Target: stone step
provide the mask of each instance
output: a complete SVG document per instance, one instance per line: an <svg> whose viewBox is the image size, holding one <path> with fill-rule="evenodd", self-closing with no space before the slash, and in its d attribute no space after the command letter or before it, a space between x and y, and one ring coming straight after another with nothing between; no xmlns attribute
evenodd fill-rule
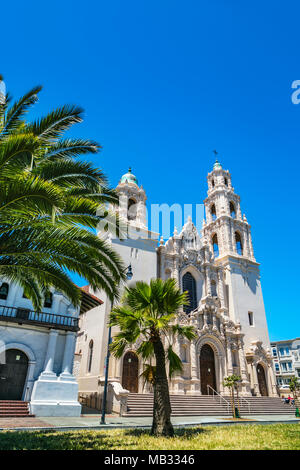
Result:
<svg viewBox="0 0 300 470"><path fill-rule="evenodd" d="M28 403L1 403L0 401L0 408L3 407L17 407L24 408L28 407Z"/></svg>
<svg viewBox="0 0 300 470"><path fill-rule="evenodd" d="M172 416L211 416L215 415L224 416L231 414L231 397L224 396L226 402L208 395L199 396L175 395L170 395L170 399L172 411ZM282 402L280 398L272 397L247 397L247 403L242 398L240 401L240 410L243 415L256 414L260 415L267 414L274 415L295 414L295 408ZM151 416L153 411L153 394L129 394L127 403L128 407L127 412L124 416ZM248 402L250 406L250 412L249 409Z"/></svg>
<svg viewBox="0 0 300 470"><path fill-rule="evenodd" d="M28 402L19 401L15 400L0 400L0 418L24 417L32 417L35 415L31 415L29 410L29 406Z"/></svg>

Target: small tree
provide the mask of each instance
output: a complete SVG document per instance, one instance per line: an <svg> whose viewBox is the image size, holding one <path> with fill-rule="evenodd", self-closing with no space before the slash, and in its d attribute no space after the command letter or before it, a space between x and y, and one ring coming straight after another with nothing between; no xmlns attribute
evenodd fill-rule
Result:
<svg viewBox="0 0 300 470"><path fill-rule="evenodd" d="M239 382L241 381L241 377L234 374L232 375L224 378L223 384L224 386L225 387L230 389L231 401L232 411L232 415L235 419L236 416L235 405L235 398L234 393L235 389L237 390L238 381Z"/></svg>
<svg viewBox="0 0 300 470"><path fill-rule="evenodd" d="M300 393L300 383L297 377L293 377L290 382L289 386L290 390L293 394L294 401L296 409L296 416L299 417L300 417L299 409L298 396L299 396L298 393Z"/></svg>

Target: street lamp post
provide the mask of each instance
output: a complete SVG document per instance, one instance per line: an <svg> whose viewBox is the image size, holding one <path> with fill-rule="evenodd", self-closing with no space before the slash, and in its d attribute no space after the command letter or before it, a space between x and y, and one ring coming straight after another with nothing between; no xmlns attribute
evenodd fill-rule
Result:
<svg viewBox="0 0 300 470"><path fill-rule="evenodd" d="M110 354L111 332L111 326L109 326L108 337L107 349L107 353L105 361L105 378L103 396L102 407L102 411L100 424L104 425L105 424L106 424L105 420L106 408L107 396L108 380L109 362ZM126 276L127 280L130 280L133 276L131 264L126 268ZM113 308L113 302L112 300L111 311Z"/></svg>

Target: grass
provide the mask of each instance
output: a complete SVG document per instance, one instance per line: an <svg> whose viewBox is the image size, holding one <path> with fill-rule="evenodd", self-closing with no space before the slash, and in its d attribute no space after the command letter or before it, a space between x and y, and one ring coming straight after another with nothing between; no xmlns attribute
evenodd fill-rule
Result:
<svg viewBox="0 0 300 470"><path fill-rule="evenodd" d="M176 429L174 438L156 438L150 435L148 430L132 429L113 429L94 431L89 430L61 432L57 431L49 431L45 432L31 431L22 432L18 431L4 431L0 433L0 450L136 450L266 450L300 450L300 424L250 425L210 426L201 426L185 429Z"/></svg>

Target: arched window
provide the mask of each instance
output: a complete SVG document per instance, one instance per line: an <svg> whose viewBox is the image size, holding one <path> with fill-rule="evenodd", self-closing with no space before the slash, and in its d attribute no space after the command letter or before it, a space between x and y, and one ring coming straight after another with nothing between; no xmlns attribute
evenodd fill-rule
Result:
<svg viewBox="0 0 300 470"><path fill-rule="evenodd" d="M216 215L216 209L214 203L211 207L210 211L212 219L212 220L216 220L217 216Z"/></svg>
<svg viewBox="0 0 300 470"><path fill-rule="evenodd" d="M134 220L136 219L137 211L137 205L135 200L133 199L129 199L128 204L128 220Z"/></svg>
<svg viewBox="0 0 300 470"><path fill-rule="evenodd" d="M212 179L212 187L216 186L215 185L214 179Z"/></svg>
<svg viewBox="0 0 300 470"><path fill-rule="evenodd" d="M218 257L219 256L219 252L218 239L216 234L214 234L212 238L213 252L215 257Z"/></svg>
<svg viewBox="0 0 300 470"><path fill-rule="evenodd" d="M236 213L235 206L233 202L230 202L230 214L232 218L236 218Z"/></svg>
<svg viewBox="0 0 300 470"><path fill-rule="evenodd" d="M87 371L88 373L91 372L92 363L93 355L93 340L91 340L89 344L88 357L87 367Z"/></svg>
<svg viewBox="0 0 300 470"><path fill-rule="evenodd" d="M187 291L188 295L189 305L185 305L184 308L184 312L188 314L197 308L197 303L196 286L196 282L194 278L191 274L191 273L187 272L184 276L183 275L182 282L183 291Z"/></svg>
<svg viewBox="0 0 300 470"><path fill-rule="evenodd" d="M224 181L225 185L228 186L228 180L225 176Z"/></svg>
<svg viewBox="0 0 300 470"><path fill-rule="evenodd" d="M236 251L239 255L243 255L243 250L241 238L240 234L237 232L235 232L235 237Z"/></svg>
<svg viewBox="0 0 300 470"><path fill-rule="evenodd" d="M9 290L9 284L7 283L2 283L1 287L0 288L0 299L5 300L7 299Z"/></svg>
<svg viewBox="0 0 300 470"><path fill-rule="evenodd" d="M213 297L216 297L217 295L217 289L216 282L217 281L213 280L211 282L211 293Z"/></svg>

